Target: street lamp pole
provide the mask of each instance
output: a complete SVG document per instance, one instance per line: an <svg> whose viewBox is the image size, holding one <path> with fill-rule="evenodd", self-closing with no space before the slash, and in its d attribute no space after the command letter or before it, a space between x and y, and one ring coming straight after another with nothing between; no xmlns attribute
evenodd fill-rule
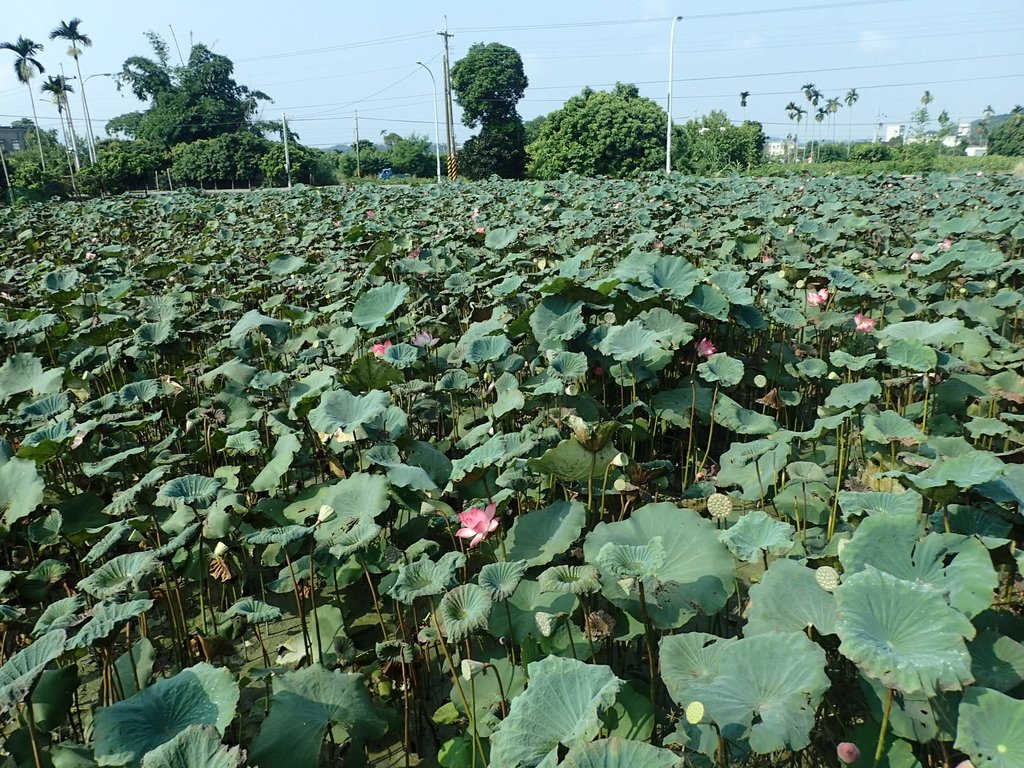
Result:
<svg viewBox="0 0 1024 768"><path fill-rule="evenodd" d="M91 121L91 117L85 95L85 84L91 78L100 76L111 77L115 76L114 73L98 73L88 76L83 79L81 83L81 92L83 104L83 108L87 130L87 147L91 164L97 163L97 156L95 140Z"/></svg>
<svg viewBox="0 0 1024 768"><path fill-rule="evenodd" d="M437 103L437 96L436 81L432 72L428 66L422 62L418 61L416 63L427 71L430 76L432 82L434 115L435 137L435 149L436 171L437 183L441 184L441 167L439 137L439 121Z"/></svg>
<svg viewBox="0 0 1024 768"><path fill-rule="evenodd" d="M676 15L671 22L669 50L669 64L667 110L666 143L666 164L665 169L666 173L671 173L672 129L673 125L672 114L672 92L674 72L674 39L676 24L683 17Z"/></svg>

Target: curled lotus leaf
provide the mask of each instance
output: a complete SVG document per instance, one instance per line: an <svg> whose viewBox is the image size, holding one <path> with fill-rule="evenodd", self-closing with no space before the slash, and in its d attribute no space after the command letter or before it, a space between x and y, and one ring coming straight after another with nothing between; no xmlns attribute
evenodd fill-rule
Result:
<svg viewBox="0 0 1024 768"><path fill-rule="evenodd" d="M382 527L373 521L363 518L353 518L351 526L334 534L329 540L331 554L341 559L345 559L354 553L366 549L382 532Z"/></svg>
<svg viewBox="0 0 1024 768"><path fill-rule="evenodd" d="M94 606L88 613L89 619L68 642L68 647L72 649L88 648L95 643L106 639L114 632L118 630L127 622L141 615L146 611L153 607L154 601L150 599L140 599L121 603L105 601Z"/></svg>
<svg viewBox="0 0 1024 768"><path fill-rule="evenodd" d="M280 609L251 597L246 597L236 602L225 611L225 616L236 616L242 618L250 624L265 623L278 620L282 614Z"/></svg>
<svg viewBox="0 0 1024 768"><path fill-rule="evenodd" d="M513 698L508 714L491 738L491 762L504 768L530 768L555 764L559 747L564 746L570 749L587 743L597 735L602 726L601 716L614 702L622 683L607 666L585 663L577 660L550 656L528 665L529 683L525 692Z"/></svg>
<svg viewBox="0 0 1024 768"><path fill-rule="evenodd" d="M91 574L77 583L79 588L99 599L107 599L126 592L135 592L146 577L157 570L160 561L153 552L135 552L117 556L103 564Z"/></svg>
<svg viewBox="0 0 1024 768"><path fill-rule="evenodd" d="M743 516L734 526L720 534L720 539L738 559L747 562L760 562L762 558L785 555L794 545L793 537L795 533L794 527L787 523L774 519L762 510L755 510Z"/></svg>
<svg viewBox="0 0 1024 768"><path fill-rule="evenodd" d="M680 768L685 764L682 757L667 749L656 747L645 742L611 737L579 746L570 750L561 764L561 768Z"/></svg>
<svg viewBox="0 0 1024 768"><path fill-rule="evenodd" d="M657 589L646 594L647 611L654 625L660 629L677 628L699 613L713 614L723 607L734 588L734 557L718 538L719 532L711 521L703 518L694 510L680 508L670 503L646 504L634 511L627 520L613 523L599 523L586 537L583 548L586 562L601 565L597 562L598 554L607 543L648 547L654 538L659 538L666 557L654 574L658 584ZM604 594L615 604L636 617L642 616L637 591L619 584L620 578L602 571L601 579Z"/></svg>
<svg viewBox="0 0 1024 768"><path fill-rule="evenodd" d="M0 668L0 715L4 715L22 703L36 684L48 664L59 656L65 650L66 634L63 630L55 630L44 635L25 648L10 656Z"/></svg>
<svg viewBox="0 0 1024 768"><path fill-rule="evenodd" d="M595 567L588 565L563 565L551 567L542 572L538 579L542 592L569 593L579 595L598 591L601 587L599 570Z"/></svg>
<svg viewBox="0 0 1024 768"><path fill-rule="evenodd" d="M500 601L509 599L514 593L525 573L527 568L527 563L523 560L513 560L485 564L478 575L479 585L487 590L492 600Z"/></svg>
<svg viewBox="0 0 1024 768"><path fill-rule="evenodd" d="M221 737L216 728L205 724L197 724L189 726L164 744L146 753L142 760L142 768L194 768L200 766L204 768L242 768L246 762L246 753L239 747L229 747L221 743Z"/></svg>
<svg viewBox="0 0 1024 768"><path fill-rule="evenodd" d="M157 493L155 504L162 506L168 506L176 511L201 510L210 506L217 498L223 486L223 482L217 479L196 474L190 474L173 479L161 486Z"/></svg>
<svg viewBox="0 0 1024 768"><path fill-rule="evenodd" d="M864 570L844 577L844 581L834 592L838 614L836 629L841 641L840 652L871 677L881 681L886 687L911 694L921 691L930 697L943 690L956 690L973 681L970 656L965 641L974 637L975 629L969 620L947 603L942 592L929 584L908 581L868 566Z"/></svg>
<svg viewBox="0 0 1024 768"><path fill-rule="evenodd" d="M656 579L666 560L666 554L661 537L655 536L646 544L620 544L613 542L605 543L596 555L595 562L602 572L610 574L618 579L634 579L644 581Z"/></svg>
<svg viewBox="0 0 1024 768"><path fill-rule="evenodd" d="M274 544L282 546L288 546L300 540L313 533L315 529L313 526L291 525L287 526L261 529L250 533L245 536L246 543L257 545L269 545Z"/></svg>
<svg viewBox="0 0 1024 768"><path fill-rule="evenodd" d="M52 631L60 629L65 630L73 626L82 619L80 613L85 607L85 599L79 595L74 595L52 602L44 609L32 631L32 637L40 637Z"/></svg>
<svg viewBox="0 0 1024 768"><path fill-rule="evenodd" d="M458 586L447 592L441 600L437 609L440 620L451 642L459 642L473 632L487 625L492 604L492 600L486 589L476 584L469 583Z"/></svg>
<svg viewBox="0 0 1024 768"><path fill-rule="evenodd" d="M456 570L464 565L466 556L459 552L450 552L443 555L436 563L425 557L419 560L403 565L399 570L397 578L391 590L391 595L402 603L411 604L417 597L438 595L445 591L454 579Z"/></svg>

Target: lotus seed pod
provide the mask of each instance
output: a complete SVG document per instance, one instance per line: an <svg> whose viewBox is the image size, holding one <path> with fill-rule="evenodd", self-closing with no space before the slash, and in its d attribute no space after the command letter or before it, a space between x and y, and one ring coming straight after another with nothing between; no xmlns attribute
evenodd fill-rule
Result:
<svg viewBox="0 0 1024 768"><path fill-rule="evenodd" d="M467 658L462 660L460 666L460 672L463 679L469 681L477 675L481 671L487 668L488 664Z"/></svg>
<svg viewBox="0 0 1024 768"><path fill-rule="evenodd" d="M565 387L565 394L570 397L575 396L579 394L579 390L578 386L574 384L571 384Z"/></svg>
<svg viewBox="0 0 1024 768"><path fill-rule="evenodd" d="M838 381L840 377L839 376L837 372L833 371L832 371L828 373L827 378L830 380L834 381Z"/></svg>
<svg viewBox="0 0 1024 768"><path fill-rule="evenodd" d="M837 755L840 761L846 765L853 765L859 758L861 753L857 745L851 742L842 742L837 745Z"/></svg>
<svg viewBox="0 0 1024 768"><path fill-rule="evenodd" d="M686 706L685 711L685 718L687 722L692 725L696 725L702 721L704 717L705 711L704 705L699 701L693 701Z"/></svg>
<svg viewBox="0 0 1024 768"><path fill-rule="evenodd" d="M334 508L328 505L324 504L319 509L316 522L317 524L321 524L330 520L335 516L335 512Z"/></svg>
<svg viewBox="0 0 1024 768"><path fill-rule="evenodd" d="M760 387L758 388L767 386L767 378L764 376L759 374L754 377L754 382L755 386Z"/></svg>
<svg viewBox="0 0 1024 768"><path fill-rule="evenodd" d="M228 546L223 541L219 541L215 546L213 554L217 558L222 558L228 551Z"/></svg>
<svg viewBox="0 0 1024 768"><path fill-rule="evenodd" d="M815 569L815 578L819 586L826 591L831 592L838 586L840 581L838 572L832 566L823 566Z"/></svg>
<svg viewBox="0 0 1024 768"><path fill-rule="evenodd" d="M794 284L797 289L803 289L806 284L805 282L803 279L796 281L796 283Z"/></svg>
<svg viewBox="0 0 1024 768"><path fill-rule="evenodd" d="M614 466L621 468L627 466L629 463L629 457L625 454L619 451L613 458L610 463Z"/></svg>
<svg viewBox="0 0 1024 768"><path fill-rule="evenodd" d="M721 520L726 518L733 512L733 503L731 498L725 494L717 493L712 493L707 500L707 508L711 517L717 520Z"/></svg>

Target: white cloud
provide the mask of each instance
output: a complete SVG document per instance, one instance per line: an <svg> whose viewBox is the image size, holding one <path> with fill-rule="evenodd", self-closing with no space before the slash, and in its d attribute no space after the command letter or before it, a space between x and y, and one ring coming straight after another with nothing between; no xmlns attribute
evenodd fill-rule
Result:
<svg viewBox="0 0 1024 768"><path fill-rule="evenodd" d="M872 29L870 30L863 30L860 34L858 40L858 45L861 50L868 53L877 53L892 49L896 47L896 40L877 30Z"/></svg>

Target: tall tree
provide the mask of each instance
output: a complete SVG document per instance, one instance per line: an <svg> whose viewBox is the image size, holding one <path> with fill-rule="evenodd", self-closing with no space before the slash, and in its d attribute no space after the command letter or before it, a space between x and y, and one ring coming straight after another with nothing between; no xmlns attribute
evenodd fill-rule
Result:
<svg viewBox="0 0 1024 768"><path fill-rule="evenodd" d="M832 135L831 139L834 144L835 140L835 116L841 107L841 102L839 98L828 98L826 104L826 109L830 117L832 125Z"/></svg>
<svg viewBox="0 0 1024 768"><path fill-rule="evenodd" d="M628 177L665 166L664 136L666 116L664 109L650 99L641 97L635 85L617 83L613 91L595 91L587 87L579 94L568 99L561 108L550 113L540 129L537 139L529 145L529 175L534 178L549 179L569 172L590 176Z"/></svg>
<svg viewBox="0 0 1024 768"><path fill-rule="evenodd" d="M167 44L157 35L151 32L147 34L156 58L133 56L125 61L118 76L119 87L127 86L139 100L150 102L147 110L119 116L108 123L107 132L121 133L130 137L151 141L164 147L241 131L258 133L272 126L254 121L254 110L259 101L271 99L265 94L239 84L233 78L233 63L226 57L212 52L207 46L197 43L192 46L188 59L183 65L175 66L170 63Z"/></svg>
<svg viewBox="0 0 1024 768"><path fill-rule="evenodd" d="M68 98L68 94L74 93L74 89L63 75L49 76L40 88L41 93L49 94L52 102L57 106L65 141L65 147L72 155L75 170L79 170L80 166L75 137L75 131Z"/></svg>
<svg viewBox="0 0 1024 768"><path fill-rule="evenodd" d="M33 92L30 81L35 74L41 74L45 72L44 66L34 57L45 48L42 44L38 44L27 38L19 36L14 43L6 42L0 43L0 49L12 51L17 57L14 66L16 75L19 81L26 85L29 91L33 116L36 127L36 136L41 166L45 172L46 166L42 146Z"/></svg>
<svg viewBox="0 0 1024 768"><path fill-rule="evenodd" d="M67 22L61 21L60 25L52 30L49 35L50 40L62 39L70 43L67 54L73 58L75 62L83 108L83 113L86 125L86 138L91 162L95 162L95 144L91 129L91 121L86 98L85 81L82 75L79 59L83 47L92 47L92 39L80 30L81 19L76 17Z"/></svg>
<svg viewBox="0 0 1024 768"><path fill-rule="evenodd" d="M744 120L746 120L746 110L750 93L749 91L741 91L739 95L740 97L740 105L744 112Z"/></svg>
<svg viewBox="0 0 1024 768"><path fill-rule="evenodd" d="M470 47L466 55L452 66L450 77L455 97L463 112L462 121L469 128L480 126L479 134L465 143L462 154L462 170L471 177L485 177L495 173L505 177L522 178L526 169L525 130L516 106L523 96L528 84L521 57L515 49L499 43L477 43Z"/></svg>
<svg viewBox="0 0 1024 768"><path fill-rule="evenodd" d="M795 120L797 124L797 128L795 134L795 154L799 155L799 125L807 111L792 101L791 101L784 107L790 120Z"/></svg>
<svg viewBox="0 0 1024 768"><path fill-rule="evenodd" d="M850 110L849 115L848 140L847 147L847 155L849 155L849 150L852 143L853 106L859 99L859 95L854 87L847 91L844 101Z"/></svg>

